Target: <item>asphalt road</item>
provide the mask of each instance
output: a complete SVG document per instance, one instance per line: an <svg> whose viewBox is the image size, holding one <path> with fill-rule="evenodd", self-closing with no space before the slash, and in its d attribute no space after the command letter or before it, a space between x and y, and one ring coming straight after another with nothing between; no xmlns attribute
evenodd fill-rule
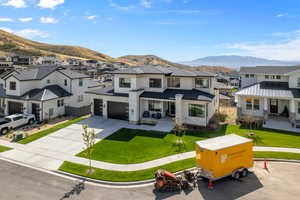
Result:
<svg viewBox="0 0 300 200"><path fill-rule="evenodd" d="M153 192L152 186L142 188L120 189L103 188L97 185L86 183L84 189L76 192L68 198L64 198L65 194L71 191L79 182L62 177L21 166L0 160L0 187L1 185L0 200L13 200L17 199L24 200L58 200L62 199L91 200L137 200L160 199L189 199L193 200L208 199L220 200L235 199L251 199L255 200L264 199L299 199L300 192L299 190L300 174L300 164L274 163L269 163L269 171L262 170L262 163L257 163L255 169L255 174L252 174L240 181L234 181L230 179L226 179L216 182L214 190L208 190L206 182L201 182L198 189L177 193L157 194Z"/></svg>

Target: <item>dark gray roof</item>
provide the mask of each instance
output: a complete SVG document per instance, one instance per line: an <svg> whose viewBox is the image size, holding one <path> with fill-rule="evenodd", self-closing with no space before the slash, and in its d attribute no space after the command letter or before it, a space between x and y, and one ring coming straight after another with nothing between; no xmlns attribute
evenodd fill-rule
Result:
<svg viewBox="0 0 300 200"><path fill-rule="evenodd" d="M147 91L142 93L140 97L155 99L162 99L175 100L175 96L178 94L182 94L184 100L195 100L208 101L212 101L215 96L215 95L210 94L205 92L194 89L190 90L172 89L167 89L163 92L149 92Z"/></svg>
<svg viewBox="0 0 300 200"><path fill-rule="evenodd" d="M258 66L254 67L241 67L240 70L240 74L276 74L274 75L281 74L285 74L293 71L298 70L300 69L300 66Z"/></svg>
<svg viewBox="0 0 300 200"><path fill-rule="evenodd" d="M247 96L267 97L278 98L300 98L300 89L295 89L289 88L288 83L289 82L262 82L244 88L237 92L236 95Z"/></svg>
<svg viewBox="0 0 300 200"><path fill-rule="evenodd" d="M58 71L64 74L68 77L72 79L87 78L89 78L89 76L85 74L80 73L67 69L63 69Z"/></svg>
<svg viewBox="0 0 300 200"><path fill-rule="evenodd" d="M218 89L232 89L233 87L229 85L219 82L215 82L215 88Z"/></svg>
<svg viewBox="0 0 300 200"><path fill-rule="evenodd" d="M2 97L15 99L28 100L43 101L60 98L65 97L73 95L57 85L49 85L51 86L46 86L48 87L34 89L27 92L24 95L20 96L15 96L7 95L4 93L2 94L1 92Z"/></svg>
<svg viewBox="0 0 300 200"><path fill-rule="evenodd" d="M88 88L92 88L97 87L104 86L104 84L93 80L88 80Z"/></svg>
<svg viewBox="0 0 300 200"><path fill-rule="evenodd" d="M125 68L111 72L111 73L116 74L159 74L171 76L193 77L202 76L206 76L211 77L216 76L215 74L208 72L204 71L188 70L175 67L168 66L150 65L146 65L144 66L140 66Z"/></svg>
<svg viewBox="0 0 300 200"><path fill-rule="evenodd" d="M97 89L93 89L86 92L86 93L100 95L115 96L127 97L130 96L126 93L115 93L113 87L114 86L108 86L106 87Z"/></svg>

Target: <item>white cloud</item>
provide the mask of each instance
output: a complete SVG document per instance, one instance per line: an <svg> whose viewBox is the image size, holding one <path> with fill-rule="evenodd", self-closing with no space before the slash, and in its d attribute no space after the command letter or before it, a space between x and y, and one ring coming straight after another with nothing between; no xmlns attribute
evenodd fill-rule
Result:
<svg viewBox="0 0 300 200"><path fill-rule="evenodd" d="M91 16L87 16L87 19L92 20L97 18L97 16L93 15Z"/></svg>
<svg viewBox="0 0 300 200"><path fill-rule="evenodd" d="M285 13L281 13L276 15L277 18L281 18L287 16L289 14Z"/></svg>
<svg viewBox="0 0 300 200"><path fill-rule="evenodd" d="M40 0L38 4L39 7L44 8L49 8L53 9L57 6L64 3L64 0Z"/></svg>
<svg viewBox="0 0 300 200"><path fill-rule="evenodd" d="M240 50L249 55L271 59L286 60L300 60L300 30L298 30L294 32L294 34L293 39L290 39L269 44L263 43L257 44L241 43L237 43L229 45L228 48Z"/></svg>
<svg viewBox="0 0 300 200"><path fill-rule="evenodd" d="M40 20L41 23L54 24L58 22L58 20L52 17L41 17Z"/></svg>
<svg viewBox="0 0 300 200"><path fill-rule="evenodd" d="M28 22L33 20L33 18L29 17L25 18L19 18L19 21L24 22Z"/></svg>
<svg viewBox="0 0 300 200"><path fill-rule="evenodd" d="M132 9L136 7L134 5L122 6L116 3L111 0L107 0L109 1L109 5L114 8L125 11L131 10Z"/></svg>
<svg viewBox="0 0 300 200"><path fill-rule="evenodd" d="M147 8L151 8L152 6L152 2L148 0L140 0L140 5L143 7Z"/></svg>
<svg viewBox="0 0 300 200"><path fill-rule="evenodd" d="M9 18L0 18L0 22L13 22L13 19Z"/></svg>
<svg viewBox="0 0 300 200"><path fill-rule="evenodd" d="M28 28L28 29L17 30L13 30L9 28L5 27L0 27L0 29L10 33L12 33L16 35L20 35L19 36L31 39L36 38L45 38L49 37L49 34L46 32L36 29L32 29Z"/></svg>
<svg viewBox="0 0 300 200"><path fill-rule="evenodd" d="M4 3L2 4L6 6L11 6L17 8L22 8L26 7L26 2L23 0L9 0Z"/></svg>

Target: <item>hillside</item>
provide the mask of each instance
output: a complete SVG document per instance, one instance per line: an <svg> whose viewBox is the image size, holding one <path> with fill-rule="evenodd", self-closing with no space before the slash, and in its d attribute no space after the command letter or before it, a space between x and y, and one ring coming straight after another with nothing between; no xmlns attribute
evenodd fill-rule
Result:
<svg viewBox="0 0 300 200"><path fill-rule="evenodd" d="M233 72L237 70L235 70L230 68L219 66L195 66L193 67L188 65L180 64L168 61L157 56L151 55L129 55L127 56L119 57L118 60L125 62L130 63L134 65L147 65L149 64L154 65L173 66L180 68L190 69L197 70L201 70L213 72Z"/></svg>
<svg viewBox="0 0 300 200"><path fill-rule="evenodd" d="M73 57L87 59L95 59L101 61L117 61L111 57L101 53L85 48L77 46L55 45L36 42L32 41L4 31L0 30L0 54L12 54L28 56L52 55L55 55L64 58Z"/></svg>
<svg viewBox="0 0 300 200"><path fill-rule="evenodd" d="M226 66L236 68L238 68L242 66L282 66L287 65L287 66L300 64L300 61L289 61L273 60L255 57L249 56L241 56L231 55L229 56L211 56L198 59L192 61L180 62L183 64L194 66L202 65L215 66Z"/></svg>

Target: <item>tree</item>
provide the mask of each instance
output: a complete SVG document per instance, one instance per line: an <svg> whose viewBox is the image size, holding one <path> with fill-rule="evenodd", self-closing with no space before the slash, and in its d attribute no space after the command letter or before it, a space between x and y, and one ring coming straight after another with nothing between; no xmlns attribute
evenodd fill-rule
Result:
<svg viewBox="0 0 300 200"><path fill-rule="evenodd" d="M83 127L84 132L82 134L84 143L87 149L86 148L86 153L89 160L89 169L87 173L90 174L93 172L91 164L91 155L93 150L93 146L95 143L96 135L94 129L90 130L88 126L89 125L84 124Z"/></svg>
<svg viewBox="0 0 300 200"><path fill-rule="evenodd" d="M177 137L177 139L175 143L177 147L179 152L180 152L182 148L185 148L185 144L182 137L186 134L186 132L187 128L183 125L179 125L177 124L174 128L174 130L173 128L175 134Z"/></svg>

